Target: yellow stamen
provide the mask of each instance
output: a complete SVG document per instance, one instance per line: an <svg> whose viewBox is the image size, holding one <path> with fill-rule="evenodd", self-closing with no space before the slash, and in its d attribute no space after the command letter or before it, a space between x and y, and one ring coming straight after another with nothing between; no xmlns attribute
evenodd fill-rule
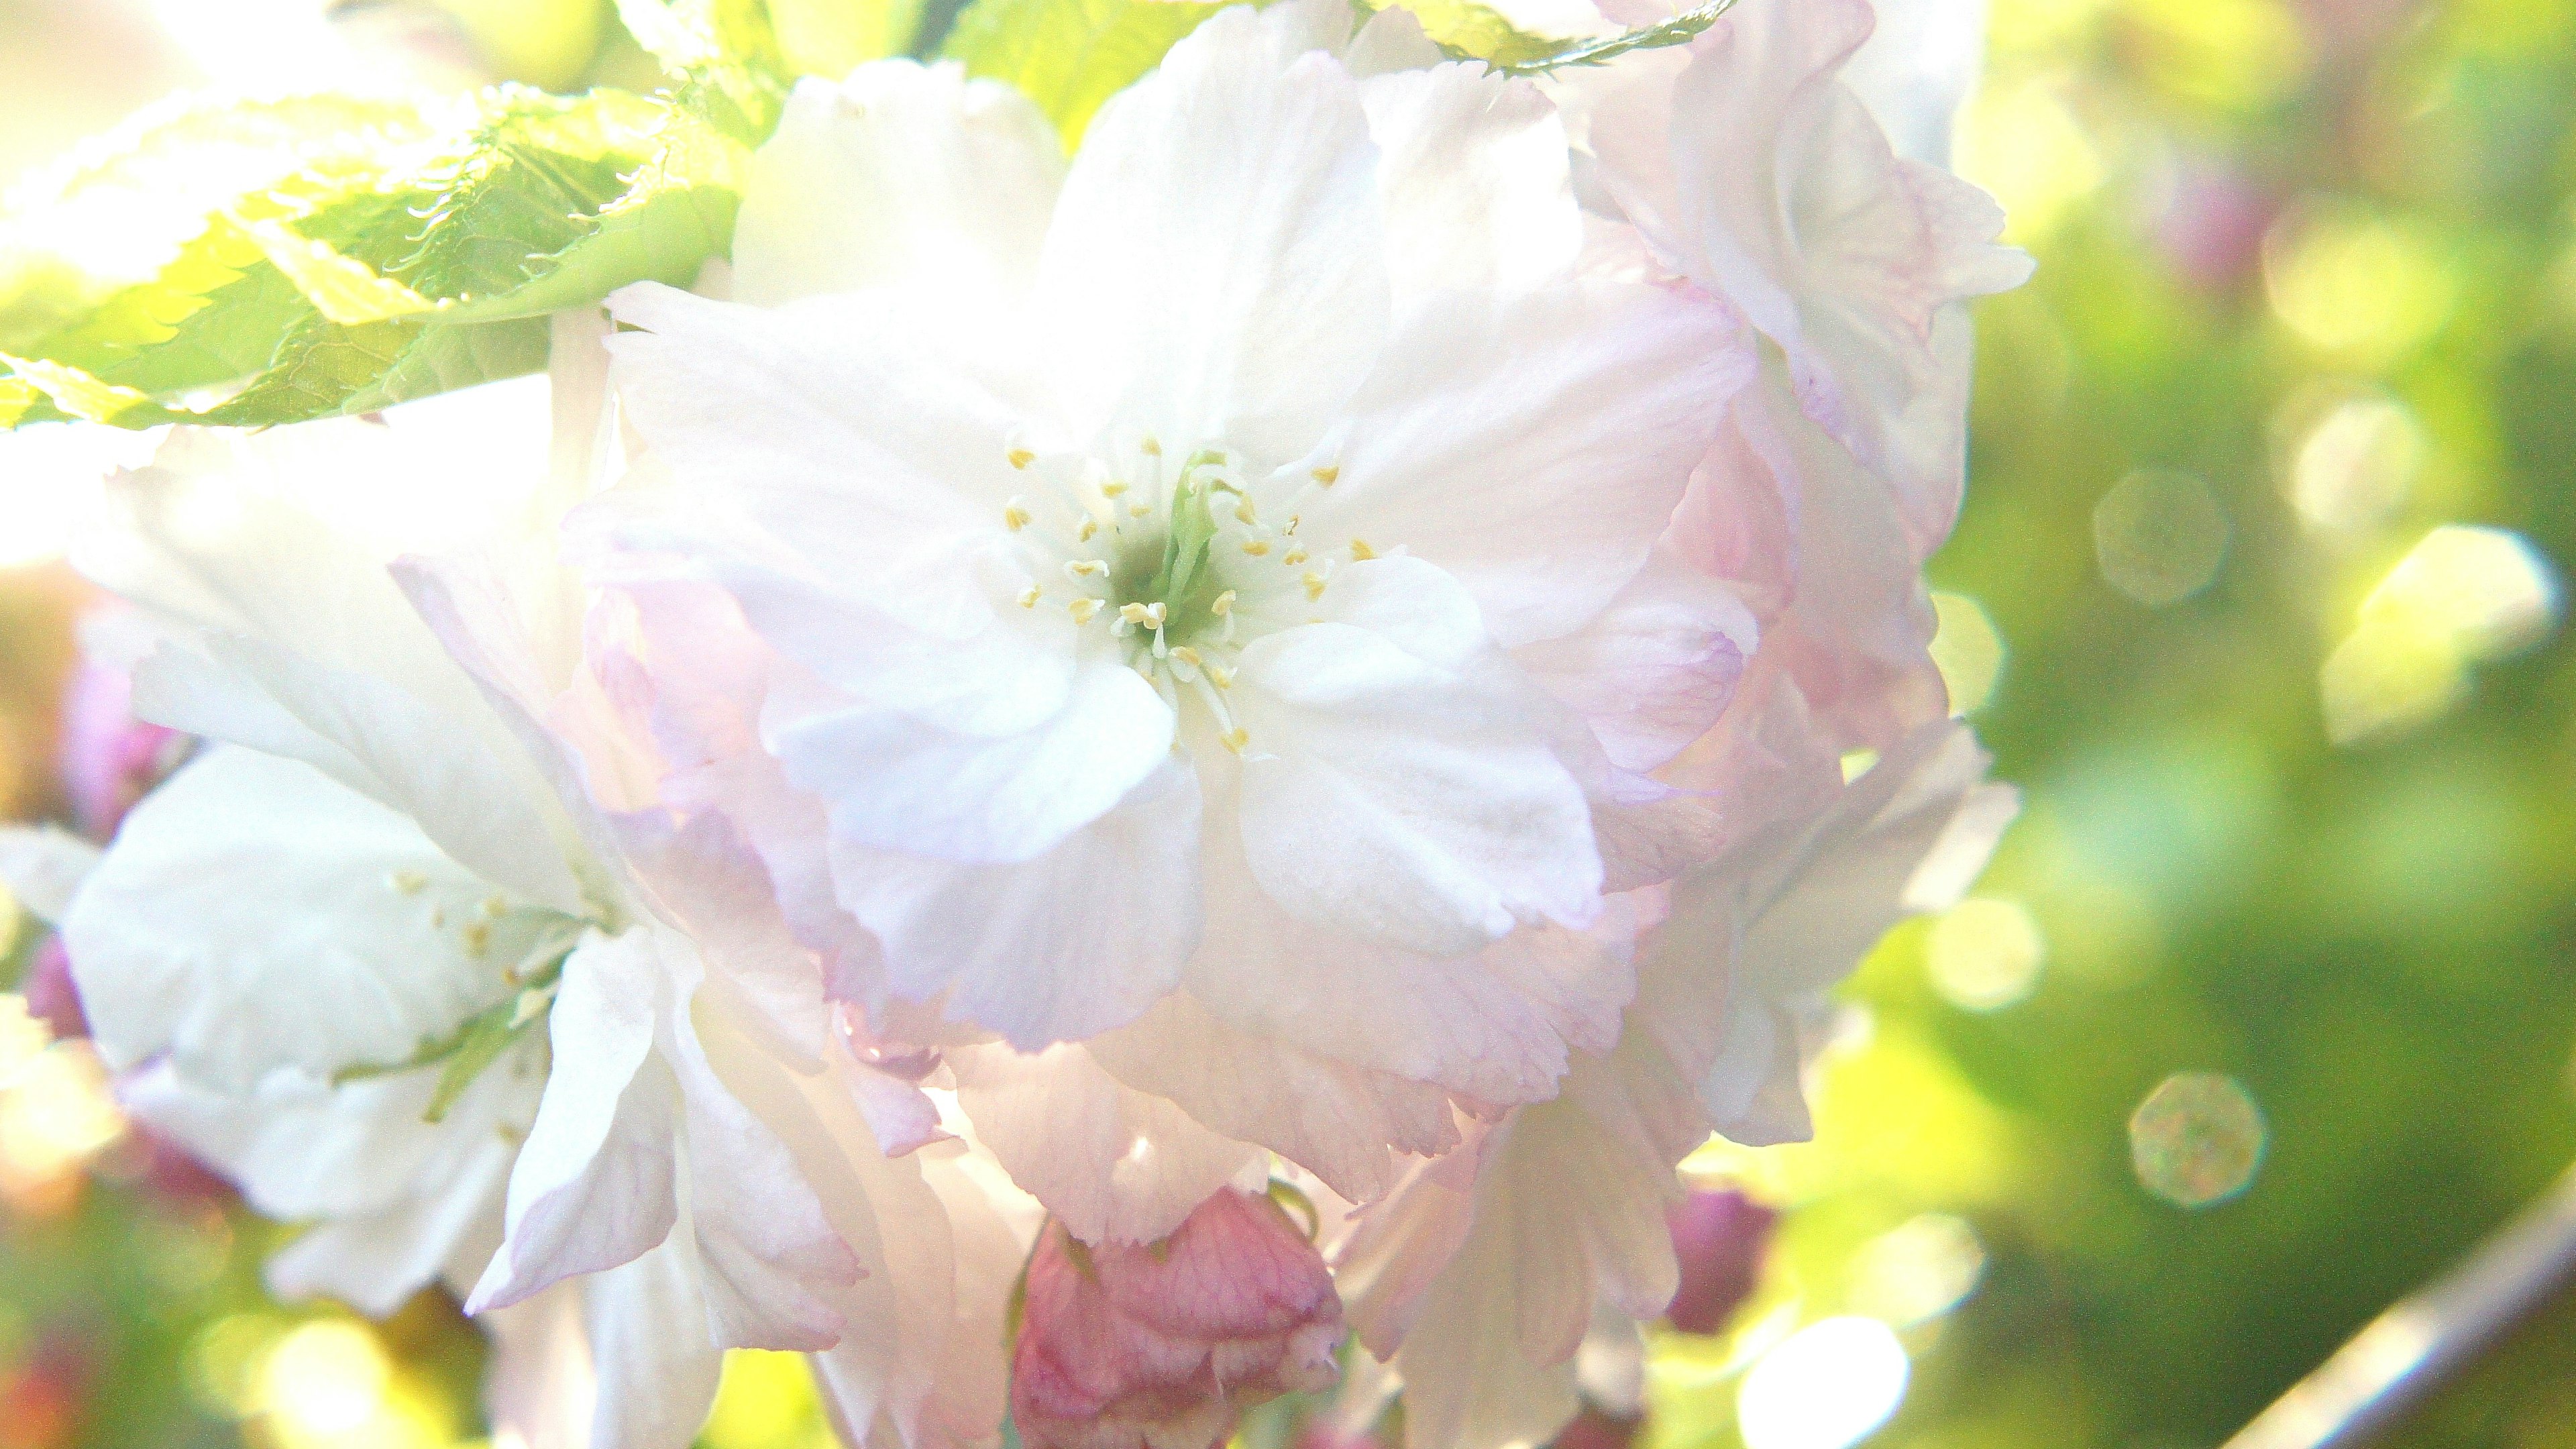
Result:
<svg viewBox="0 0 2576 1449"><path fill-rule="evenodd" d="M1229 589L1220 593L1210 604L1210 611L1213 616L1223 617L1229 614L1236 600L1236 591Z"/></svg>
<svg viewBox="0 0 2576 1449"><path fill-rule="evenodd" d="M1034 460L1035 454L1026 448L1011 448L1006 456L1013 469L1026 469Z"/></svg>
<svg viewBox="0 0 2576 1449"><path fill-rule="evenodd" d="M1069 577L1078 580L1085 577L1105 575L1107 567L1104 561L1096 559L1084 559L1066 562L1064 568Z"/></svg>
<svg viewBox="0 0 2576 1449"><path fill-rule="evenodd" d="M1241 546L1244 553L1251 556L1258 557L1266 555L1269 551L1270 546L1267 541L1255 539L1245 541Z"/></svg>
<svg viewBox="0 0 2576 1449"><path fill-rule="evenodd" d="M1004 509L1003 520L1007 529L1014 532L1020 531L1032 521L1032 515L1015 501Z"/></svg>
<svg viewBox="0 0 2576 1449"><path fill-rule="evenodd" d="M1025 609L1033 609L1040 600L1041 596L1041 591L1039 587L1033 584L1023 591L1018 597L1019 605Z"/></svg>
<svg viewBox="0 0 2576 1449"><path fill-rule="evenodd" d="M1309 475L1322 487L1331 487L1337 482L1339 475L1338 465L1314 468Z"/></svg>
<svg viewBox="0 0 2576 1449"><path fill-rule="evenodd" d="M1349 545L1351 554L1355 561L1367 561L1378 557L1376 552L1364 539L1354 538Z"/></svg>
<svg viewBox="0 0 2576 1449"><path fill-rule="evenodd" d="M1249 746L1249 735L1245 729L1238 727L1224 734L1221 738L1225 746L1231 751L1239 755Z"/></svg>
<svg viewBox="0 0 2576 1449"><path fill-rule="evenodd" d="M1068 607L1072 620L1078 626L1087 624L1096 614L1100 607L1102 601L1089 597L1082 597L1073 601Z"/></svg>
<svg viewBox="0 0 2576 1449"><path fill-rule="evenodd" d="M1301 579L1310 601L1319 599L1328 584L1326 576L1320 573L1309 571L1304 574Z"/></svg>
<svg viewBox="0 0 2576 1449"><path fill-rule="evenodd" d="M1303 549L1292 549L1287 554L1283 555L1281 561L1283 565L1292 567L1306 562L1309 556Z"/></svg>

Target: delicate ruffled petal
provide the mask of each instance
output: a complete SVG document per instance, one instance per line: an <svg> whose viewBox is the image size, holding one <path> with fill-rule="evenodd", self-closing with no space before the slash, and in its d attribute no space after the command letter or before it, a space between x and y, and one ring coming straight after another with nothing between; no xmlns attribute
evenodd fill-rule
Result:
<svg viewBox="0 0 2576 1449"><path fill-rule="evenodd" d="M1527 685L1497 653L1460 647L1475 639L1475 606L1455 583L1419 559L1391 558L1358 563L1339 574L1318 600L1321 621L1268 634L1243 650L1236 710L1253 743L1242 765L1240 821L1245 858L1265 889L1292 917L1362 939L1439 955L1474 951L1525 923L1551 919L1580 925L1597 913L1600 872L1581 790L1515 698Z"/></svg>
<svg viewBox="0 0 2576 1449"><path fill-rule="evenodd" d="M285 1296L333 1295L372 1313L388 1313L439 1276L453 1255L496 1218L513 1150L505 1133L523 1132L534 1110L536 1064L517 1052L490 1067L452 1106L445 1127L421 1119L435 1085L435 1072L406 1073L337 1087L291 1067L277 1069L245 1093L218 1092L187 1081L166 1060L125 1079L118 1093L125 1108L237 1182L253 1208L283 1221L316 1223L270 1263L271 1284Z"/></svg>
<svg viewBox="0 0 2576 1449"><path fill-rule="evenodd" d="M1986 0L1875 0L1876 25L1869 39L1854 53L1842 71L1842 79L1859 95L1887 134L1897 155L1941 167L1949 164L1954 122L1979 78L1988 33Z"/></svg>
<svg viewBox="0 0 2576 1449"><path fill-rule="evenodd" d="M1270 1149L1311 1171L1345 1199L1364 1203L1382 1196L1396 1183L1405 1155L1434 1156L1458 1144L1447 1095L1436 1086L1345 1063L1234 1027L1185 992L1167 998L1139 1021L1088 1043L1094 1059L1127 1086L1168 1099L1214 1131Z"/></svg>
<svg viewBox="0 0 2576 1449"><path fill-rule="evenodd" d="M677 1089L670 1072L652 1053L656 1017L668 1008L668 987L651 932L635 931L614 938L593 936L567 957L549 1023L552 1061L542 1105L511 1176L505 1242L465 1305L469 1313L519 1303L562 1279L627 1263L664 1241L678 1217Z"/></svg>
<svg viewBox="0 0 2576 1449"><path fill-rule="evenodd" d="M1030 862L1109 812L1162 764L1169 752L1176 723L1172 709L1143 677L1105 653L1087 662L1074 676L1062 710L1033 728L1000 738L960 734L889 710L870 710L812 715L776 729L770 744L792 782L826 801L834 838L877 849L904 851L949 861L1008 863Z"/></svg>
<svg viewBox="0 0 2576 1449"><path fill-rule="evenodd" d="M1046 320L1054 380L1077 420L1094 428L1114 420L1156 433L1175 447L1224 443L1276 464L1304 455L1367 370L1386 332L1389 296L1376 158L1357 83L1331 56L1317 49L1296 6L1261 12L1245 7L1220 12L1170 51L1156 72L1107 104L1092 123L1068 176L1042 261L1037 303Z"/></svg>
<svg viewBox="0 0 2576 1449"><path fill-rule="evenodd" d="M790 95L776 131L753 157L734 234L732 296L745 303L767 306L807 296L890 285L932 285L947 290L1017 292L1031 280L1065 163L1055 133L1042 113L1011 85L988 79L968 80L960 67L889 60L864 64L838 84L808 77Z"/></svg>
<svg viewBox="0 0 2576 1449"><path fill-rule="evenodd" d="M1353 404L1335 487L1301 509L1306 537L1362 537L1381 552L1398 545L1450 572L1475 596L1492 637L1507 647L1572 632L1606 605L1639 569L1680 501L1690 472L1717 433L1723 403L1751 375L1752 357L1729 313L1706 298L1636 284L1580 283L1548 288L1503 303L1473 292L1430 298L1409 316Z"/></svg>
<svg viewBox="0 0 2576 1449"><path fill-rule="evenodd" d="M597 1382L590 1338L584 1324L584 1287L570 1284L513 1308L486 1313L479 1322L489 1343L483 1397L495 1444L520 1449L591 1449Z"/></svg>
<svg viewBox="0 0 2576 1449"><path fill-rule="evenodd" d="M111 1065L128 1066L166 1051L183 1070L212 1086L245 1091L270 1067L293 1063L322 1078L347 1067L396 1064L511 990L503 975L547 926L513 915L495 921L482 912L491 888L441 855L409 820L297 763L226 746L203 755L139 805L60 923L96 1038Z"/></svg>
<svg viewBox="0 0 2576 1449"><path fill-rule="evenodd" d="M841 902L882 941L889 990L918 1001L946 992L949 1017L999 1033L1026 1051L1093 1036L1132 1020L1175 986L1199 935L1200 800L1195 773L1168 754L1115 808L1030 861L1014 864L962 864L834 845L833 861Z"/></svg>
<svg viewBox="0 0 2576 1449"><path fill-rule="evenodd" d="M1607 608L1580 632L1515 650L1514 660L1544 688L1583 716L1614 766L1641 773L1656 770L1709 730L1723 714L1757 642L1754 620L1733 589L1659 551Z"/></svg>
<svg viewBox="0 0 2576 1449"><path fill-rule="evenodd" d="M1679 880L1656 948L1640 972L1639 1011L1658 1044L1698 1088L1719 1129L1771 1137L1804 1128L1794 1080L1800 1051L1797 1017L1852 968L1886 930L1908 914L1943 907L1963 892L2018 807L2015 791L1982 783L1987 760L1966 727L1944 720L1902 740L1826 809L1788 818L1749 837L1719 859Z"/></svg>
<svg viewBox="0 0 2576 1449"><path fill-rule="evenodd" d="M616 319L638 328L609 338L612 379L655 463L690 494L759 526L777 548L806 561L814 577L859 595L927 607L972 584L951 575L967 544L999 529L1001 504L1024 486L1007 459L1015 433L1032 419L1006 377L968 367L961 338L943 335L924 317L927 301L880 292L816 298L768 309L711 301L653 284L638 284L610 298ZM623 489L605 495L592 510L616 518ZM970 318L951 316L951 332L967 329Z"/></svg>
<svg viewBox="0 0 2576 1449"><path fill-rule="evenodd" d="M1321 1056L1451 1088L1486 1103L1507 1104L1550 1097L1567 1065L1569 1040L1607 1041L1634 986L1623 913L1610 912L1589 932L1554 926L1523 928L1475 954L1436 957L1316 928L1287 915L1258 884L1242 859L1218 840L1207 855L1207 938L1184 974L1191 993L1210 1010L1248 1033L1271 1037Z"/></svg>
<svg viewBox="0 0 2576 1449"><path fill-rule="evenodd" d="M1444 289L1519 291L1563 279L1582 245L1583 225L1571 191L1565 131L1552 105L1535 84L1470 62L1446 62L1432 68L1375 76L1361 87L1372 137L1382 149L1378 185L1386 210L1388 267L1399 303Z"/></svg>
<svg viewBox="0 0 2576 1449"><path fill-rule="evenodd" d="M582 1313L589 1335L596 1382L596 1411L586 1449L689 1449L708 1415L721 1377L723 1353L694 1328L704 1315L703 1293L691 1254L676 1239L582 1282Z"/></svg>
<svg viewBox="0 0 2576 1449"><path fill-rule="evenodd" d="M1201 1200L1261 1160L1257 1148L1213 1134L1168 1100L1127 1088L1102 1069L1084 1046L1066 1044L1030 1056L1005 1047L973 1047L947 1053L961 1102L981 1141L1019 1183L1084 1242L1152 1242L1168 1234Z"/></svg>

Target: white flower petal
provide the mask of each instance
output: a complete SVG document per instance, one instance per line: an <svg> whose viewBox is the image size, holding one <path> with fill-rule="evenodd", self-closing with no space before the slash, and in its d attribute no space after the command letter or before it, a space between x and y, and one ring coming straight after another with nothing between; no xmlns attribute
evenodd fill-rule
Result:
<svg viewBox="0 0 2576 1449"><path fill-rule="evenodd" d="M949 1016L999 1033L1026 1051L1089 1037L1132 1020L1174 987L1199 934L1200 801L1196 775L1169 754L1116 807L1030 861L1012 864L962 864L835 845L833 856L841 901L882 943L890 990L923 1001L947 990Z"/></svg>
<svg viewBox="0 0 2576 1449"><path fill-rule="evenodd" d="M582 1313L590 1339L598 1396L587 1449L689 1449L708 1415L722 1374L723 1352L693 1328L704 1317L704 1298L691 1254L676 1239L582 1282Z"/></svg>
<svg viewBox="0 0 2576 1449"><path fill-rule="evenodd" d="M549 1022L552 1062L540 1111L511 1175L504 1244L465 1305L468 1313L518 1303L568 1277L600 1271L631 1261L667 1238L680 1210L676 1194L678 1101L670 1070L651 1055L656 1017L667 1008L668 989L652 932L639 930L615 937L592 936L567 957Z"/></svg>
<svg viewBox="0 0 2576 1449"><path fill-rule="evenodd" d="M1389 945L1438 955L1474 951L1525 923L1548 919L1581 924L1597 913L1600 868L1581 791L1538 730L1514 706L1525 685L1498 654L1462 656L1456 647L1474 608L1440 571L1418 560L1392 557L1351 566L1320 599L1327 620L1266 635L1243 651L1237 710L1254 743L1242 764L1241 825L1245 857L1266 891L1298 920Z"/></svg>
<svg viewBox="0 0 2576 1449"><path fill-rule="evenodd" d="M97 1040L109 1063L123 1068L165 1051L192 1077L227 1090L246 1090L271 1067L292 1063L321 1078L347 1067L396 1063L506 994L507 947L533 945L479 915L491 888L444 857L410 821L299 763L220 746L191 763L138 806L60 924ZM475 927L491 933L479 958L467 933Z"/></svg>
<svg viewBox="0 0 2576 1449"><path fill-rule="evenodd" d="M1908 914L1941 907L1962 891L2011 819L2018 797L2011 789L1982 783L1988 760L1966 727L1945 720L1908 735L1826 809L1791 817L1749 836L1719 859L1684 876L1673 888L1672 913L1639 977L1639 1014L1661 1047L1693 1081L1720 1130L1773 1136L1801 1125L1795 1078L1799 1048L1796 1015L1851 970L1884 932Z"/></svg>
<svg viewBox="0 0 2576 1449"><path fill-rule="evenodd" d="M1211 1133L1168 1100L1130 1089L1105 1072L1082 1045L1063 1044L1029 1056L1001 1046L954 1049L946 1055L979 1141L999 1159L1014 1181L1085 1242L1154 1242L1168 1235L1198 1204L1260 1158L1257 1148Z"/></svg>
<svg viewBox="0 0 2576 1449"><path fill-rule="evenodd" d="M1681 500L1690 472L1717 432L1724 402L1751 374L1751 356L1722 306L1634 283L1582 283L1554 287L1505 302L1470 293L1429 298L1409 316L1353 404L1337 485L1303 512L1310 537L1361 536L1380 549L1397 544L1453 573L1478 600L1487 632L1506 647L1571 632L1609 602L1636 572Z"/></svg>
<svg viewBox="0 0 2576 1449"><path fill-rule="evenodd" d="M1360 1203L1381 1197L1396 1183L1405 1155L1434 1156L1457 1145L1458 1136L1445 1092L1435 1086L1351 1065L1235 1028L1184 992L1171 996L1137 1022L1089 1043L1093 1058L1129 1087L1169 1099L1214 1131L1265 1147L1311 1171L1342 1197Z"/></svg>
<svg viewBox="0 0 2576 1449"><path fill-rule="evenodd" d="M1074 161L1045 248L1037 297L1053 358L1052 374L1074 417L1095 427L1114 419L1155 432L1174 446L1224 443L1275 463L1304 455L1368 368L1387 328L1388 288L1375 158L1356 82L1331 56L1317 50L1298 15L1244 8L1220 12L1170 51L1157 71L1101 108Z"/></svg>
<svg viewBox="0 0 2576 1449"><path fill-rule="evenodd" d="M958 65L889 60L862 65L839 84L808 77L791 94L774 135L753 155L734 232L732 297L766 307L804 296L926 281L958 290L1022 291L1031 279L1065 165L1056 134L1042 113L1011 85L988 79L968 80Z"/></svg>
<svg viewBox="0 0 2576 1449"><path fill-rule="evenodd" d="M1565 130L1553 106L1531 80L1509 77L1472 62L1448 62L1426 69L1376 76L1361 85L1372 137L1383 150L1378 185L1386 210L1388 268L1400 301L1445 289L1517 291L1563 279L1582 246L1583 226L1571 187Z"/></svg>
<svg viewBox="0 0 2576 1449"><path fill-rule="evenodd" d="M792 782L826 801L834 837L862 845L955 861L1010 863L1032 861L1107 812L1165 761L1176 724L1171 707L1134 671L1104 653L1079 669L1062 710L1034 728L1002 738L971 737L884 709L803 718L776 730L771 746Z"/></svg>
<svg viewBox="0 0 2576 1449"><path fill-rule="evenodd" d="M1713 727L1724 712L1757 642L1755 620L1733 589L1659 551L1604 611L1577 633L1523 647L1512 656L1541 686L1584 717L1613 765L1636 773L1656 770Z"/></svg>
<svg viewBox="0 0 2576 1449"><path fill-rule="evenodd" d="M60 921L82 881L96 865L101 855L97 846L57 828L0 827L0 881L23 909L49 923Z"/></svg>

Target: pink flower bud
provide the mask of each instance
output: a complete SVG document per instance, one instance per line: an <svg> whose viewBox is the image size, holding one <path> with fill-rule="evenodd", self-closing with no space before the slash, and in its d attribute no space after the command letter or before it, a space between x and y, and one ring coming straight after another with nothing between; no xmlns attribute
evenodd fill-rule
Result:
<svg viewBox="0 0 2576 1449"><path fill-rule="evenodd" d="M1015 1353L1012 1407L1019 1434L1027 1449L1206 1449L1226 1435L1239 1411L1286 1392L1324 1390L1338 1381L1337 1352L1345 1333L1340 1300L1320 1255L1299 1226L1269 1197L1228 1190L1209 1198L1160 1244L1087 1247L1050 1221L1029 1266L1022 1329Z"/></svg>
<svg viewBox="0 0 2576 1449"><path fill-rule="evenodd" d="M1630 1449L1644 1422L1641 1417L1620 1417L1587 1403L1553 1440L1553 1449Z"/></svg>
<svg viewBox="0 0 2576 1449"><path fill-rule="evenodd" d="M90 1034L81 1000L61 938L53 935L39 947L21 985L26 1011L31 1017L45 1022L56 1040L84 1039Z"/></svg>
<svg viewBox="0 0 2576 1449"><path fill-rule="evenodd" d="M1671 1325L1687 1333L1718 1333L1756 1287L1777 1212L1734 1191L1696 1191L1669 1211L1668 1219L1679 1268L1679 1287L1666 1313Z"/></svg>

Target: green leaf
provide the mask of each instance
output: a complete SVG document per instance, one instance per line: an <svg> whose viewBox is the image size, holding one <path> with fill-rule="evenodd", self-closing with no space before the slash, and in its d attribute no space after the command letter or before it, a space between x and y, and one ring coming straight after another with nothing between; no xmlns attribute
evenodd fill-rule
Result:
<svg viewBox="0 0 2576 1449"><path fill-rule="evenodd" d="M174 419L257 426L360 411L544 366L548 312L595 303L617 287L648 278L682 285L729 246L745 147L672 100L604 90L573 99L502 87L449 111L437 135L408 136L366 166L350 161L289 176L255 194L227 198L148 279L95 293L88 308L47 328L0 309L0 335L32 335L0 361L0 427L70 417L141 427Z"/></svg>
<svg viewBox="0 0 2576 1449"><path fill-rule="evenodd" d="M385 172L413 147L435 136L440 118L419 103L321 96L258 101L177 97L78 147L62 161L11 191L0 219L0 350L30 354L41 338L83 321L123 289L150 283L201 237L211 216L290 181L317 188Z"/></svg>
<svg viewBox="0 0 2576 1449"><path fill-rule="evenodd" d="M1732 7L1736 0L1714 0L1655 23L1611 35L1571 42L1546 55L1504 63L1499 68L1518 75L1535 75L1572 67L1601 65L1625 54L1686 44L1708 29Z"/></svg>
<svg viewBox="0 0 2576 1449"><path fill-rule="evenodd" d="M1570 39L1546 37L1523 31L1497 10L1473 0L1404 0L1402 7L1413 12L1429 37L1452 59L1477 60L1507 74L1533 76L1571 67L1601 65L1625 54L1687 43L1715 23L1735 0L1714 0L1656 23L1609 35Z"/></svg>
<svg viewBox="0 0 2576 1449"><path fill-rule="evenodd" d="M1184 0L977 0L959 15L942 53L963 62L971 75L1001 79L1016 86L1056 123L1068 151L1075 149L1087 124L1102 103L1156 67L1170 48L1223 6Z"/></svg>

